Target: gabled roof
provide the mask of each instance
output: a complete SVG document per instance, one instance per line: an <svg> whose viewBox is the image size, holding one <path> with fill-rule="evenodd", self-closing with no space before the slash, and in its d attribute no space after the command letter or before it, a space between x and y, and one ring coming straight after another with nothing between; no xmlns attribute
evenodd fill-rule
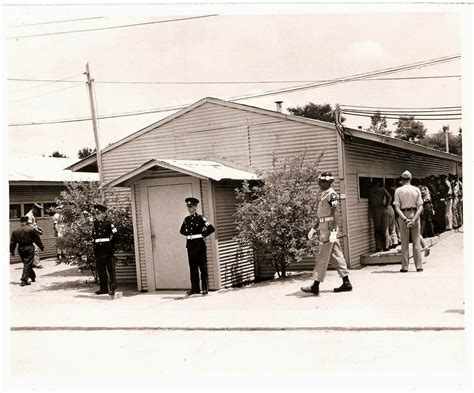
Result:
<svg viewBox="0 0 474 393"><path fill-rule="evenodd" d="M165 118L129 135L101 150L103 154L114 149L129 141L157 128L207 103L210 103L231 108L267 115L278 118L330 129L336 130L335 125L331 123L299 116L284 114L277 111L269 110L248 105L232 102L210 97L206 97L183 109ZM413 143L401 140L397 138L385 136L366 131L344 127L353 136L362 139L374 141L382 143L423 154L434 156L455 161L462 161L462 157L426 147ZM91 168L91 164L97 160L95 153L86 158L75 163L67 168L76 171L84 170L87 167Z"/></svg>
<svg viewBox="0 0 474 393"><path fill-rule="evenodd" d="M66 181L99 181L98 173L77 173L63 169L71 164L74 160L67 158L45 157L16 157L14 158L9 158L8 164L9 166L9 180L10 184L43 183L62 183Z"/></svg>
<svg viewBox="0 0 474 393"><path fill-rule="evenodd" d="M135 169L109 182L107 185L121 187L129 185L143 177L147 171L157 168L163 168L202 179L211 179L217 181L226 179L235 180L259 180L258 175L252 172L230 167L215 161L187 160L159 159L154 159L148 161Z"/></svg>

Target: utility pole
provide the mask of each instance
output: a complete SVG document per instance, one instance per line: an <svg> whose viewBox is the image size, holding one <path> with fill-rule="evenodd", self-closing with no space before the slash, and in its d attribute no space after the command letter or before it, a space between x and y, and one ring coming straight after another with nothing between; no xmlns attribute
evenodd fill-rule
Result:
<svg viewBox="0 0 474 393"><path fill-rule="evenodd" d="M96 149L97 162L98 166L100 186L103 182L102 162L101 159L101 154L98 135L98 130L96 110L96 106L94 97L93 86L94 79L91 79L89 65L87 62L86 67L87 84L88 88L91 109L92 121L94 134Z"/></svg>
<svg viewBox="0 0 474 393"><path fill-rule="evenodd" d="M445 125L447 126L443 126L443 131L445 135L445 138L446 152L449 153L449 125Z"/></svg>

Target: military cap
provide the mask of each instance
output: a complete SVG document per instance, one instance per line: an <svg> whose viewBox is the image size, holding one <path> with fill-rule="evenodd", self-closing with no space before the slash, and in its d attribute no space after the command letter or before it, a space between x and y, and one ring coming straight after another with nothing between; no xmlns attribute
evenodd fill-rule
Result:
<svg viewBox="0 0 474 393"><path fill-rule="evenodd" d="M198 204L199 202L200 201L196 198L192 197L189 197L185 199L186 205L189 206L193 206Z"/></svg>
<svg viewBox="0 0 474 393"><path fill-rule="evenodd" d="M43 209L44 208L43 204L39 203L34 203L34 206L40 209Z"/></svg>
<svg viewBox="0 0 474 393"><path fill-rule="evenodd" d="M407 179L412 179L412 177L411 173L407 170L403 172L401 177L406 180Z"/></svg>
<svg viewBox="0 0 474 393"><path fill-rule="evenodd" d="M94 209L98 210L100 212L105 212L107 209L108 208L104 205L100 203L96 203L98 204L94 204Z"/></svg>
<svg viewBox="0 0 474 393"><path fill-rule="evenodd" d="M20 217L20 222L28 222L28 217L27 216L24 216Z"/></svg>
<svg viewBox="0 0 474 393"><path fill-rule="evenodd" d="M330 172L322 172L318 177L318 181L325 181L330 182L334 181L334 177L332 173Z"/></svg>

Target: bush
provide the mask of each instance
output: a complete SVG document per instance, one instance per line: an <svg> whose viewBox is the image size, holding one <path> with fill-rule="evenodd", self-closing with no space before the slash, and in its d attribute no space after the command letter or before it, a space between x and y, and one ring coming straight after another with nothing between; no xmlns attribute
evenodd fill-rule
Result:
<svg viewBox="0 0 474 393"><path fill-rule="evenodd" d="M113 189L109 188L100 188L98 182L71 182L66 184L67 189L61 193L56 203L63 206L62 219L65 226L63 237L58 239L58 246L65 251L66 258L60 260L60 262L78 266L82 269L89 269L97 282L97 276L95 266L95 260L92 243L93 207L95 203L105 203L108 207L106 215L117 229L118 240L115 247L116 251L132 252L133 248L133 228L131 218L130 201L126 200Z"/></svg>
<svg viewBox="0 0 474 393"><path fill-rule="evenodd" d="M274 159L272 171L265 173L259 173L262 178L262 183L252 185L245 181L242 188L236 190L238 203L236 216L236 224L239 233L236 238L242 248L250 246L256 255L264 255L268 257L280 276L285 277L287 268L291 263L301 261L305 256L314 254L317 250L317 243L307 240L307 234L313 225L317 216L317 209L319 196L316 188L319 164L322 154L316 163L305 164L305 154L291 159L287 159L279 167Z"/></svg>

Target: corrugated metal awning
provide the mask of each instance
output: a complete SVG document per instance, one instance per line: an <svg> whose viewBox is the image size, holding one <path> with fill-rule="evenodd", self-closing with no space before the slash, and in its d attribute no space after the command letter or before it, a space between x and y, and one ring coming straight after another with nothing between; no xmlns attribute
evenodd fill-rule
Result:
<svg viewBox="0 0 474 393"><path fill-rule="evenodd" d="M108 185L119 187L129 186L134 182L138 180L144 176L146 171L156 168L163 168L191 176L203 179L211 179L217 181L226 180L257 180L260 178L256 173L231 167L214 161L190 160L158 159L154 159L145 163L139 167L109 182Z"/></svg>

